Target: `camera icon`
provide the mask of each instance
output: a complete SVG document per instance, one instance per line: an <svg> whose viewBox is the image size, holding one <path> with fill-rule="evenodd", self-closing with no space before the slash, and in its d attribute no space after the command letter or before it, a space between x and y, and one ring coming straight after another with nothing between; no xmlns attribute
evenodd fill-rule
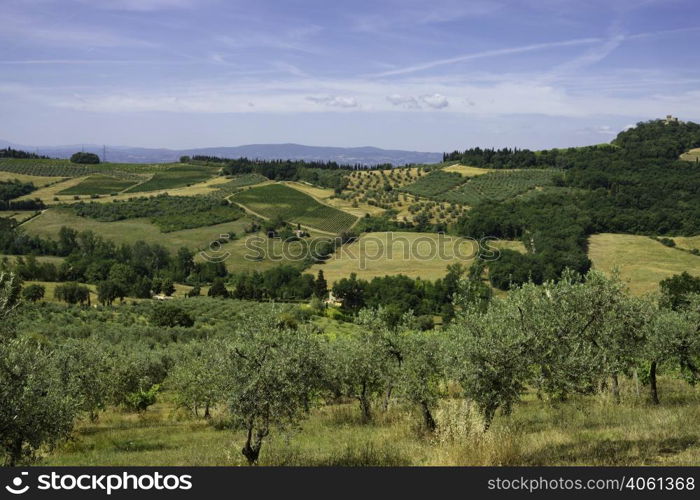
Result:
<svg viewBox="0 0 700 500"><path fill-rule="evenodd" d="M19 495L26 493L29 489L29 484L22 487L23 481L23 476L28 476L28 472L21 472L21 475L16 477L12 479L12 485L6 485L5 488L8 492L12 494Z"/></svg>
<svg viewBox="0 0 700 500"><path fill-rule="evenodd" d="M199 254L204 261L216 263L223 262L229 258L231 254L227 251L222 249L222 245L229 242L231 239L231 235L227 233L225 234L220 234L218 239L211 241L207 250L202 250Z"/></svg>

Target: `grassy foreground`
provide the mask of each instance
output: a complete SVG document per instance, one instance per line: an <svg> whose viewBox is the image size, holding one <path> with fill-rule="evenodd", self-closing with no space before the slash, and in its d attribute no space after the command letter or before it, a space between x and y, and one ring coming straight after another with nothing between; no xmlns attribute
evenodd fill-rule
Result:
<svg viewBox="0 0 700 500"><path fill-rule="evenodd" d="M558 405L541 402L531 392L509 417L498 414L491 429L484 434L479 418L469 405L457 399L445 400L436 415L439 427L435 435L426 435L417 427L418 415L396 403L386 413L378 413L373 424L362 424L356 403L343 403L315 409L300 428L271 434L262 449L261 465L380 466L419 465L700 465L700 392L677 380L661 378L660 387L663 398L661 407L647 405L644 385L640 388L630 379L623 386L623 402L618 406L607 395L580 397ZM193 418L177 409L167 394L142 416L110 410L102 415L97 423L83 422L78 426L73 439L44 457L40 465L131 465L135 466L202 465L244 465L241 453L242 432L226 429L223 412L216 413L211 423Z"/></svg>

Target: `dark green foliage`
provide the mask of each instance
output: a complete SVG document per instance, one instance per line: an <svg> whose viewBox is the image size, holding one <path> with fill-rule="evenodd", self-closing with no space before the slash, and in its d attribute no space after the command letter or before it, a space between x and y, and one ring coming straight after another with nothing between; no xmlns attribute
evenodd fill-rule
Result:
<svg viewBox="0 0 700 500"><path fill-rule="evenodd" d="M22 298L27 301L34 302L41 300L45 294L45 287L42 285L36 284L32 284L23 288L22 293Z"/></svg>
<svg viewBox="0 0 700 500"><path fill-rule="evenodd" d="M690 296L693 294L700 294L700 277L691 276L688 272L684 272L673 276L661 281L659 285L662 293L661 304L672 309L677 310L687 306L690 302Z"/></svg>
<svg viewBox="0 0 700 500"><path fill-rule="evenodd" d="M36 154L37 153L31 153L20 150L16 150L8 147L0 150L0 158L5 158L28 159L48 159L48 157Z"/></svg>
<svg viewBox="0 0 700 500"><path fill-rule="evenodd" d="M219 278L214 280L207 293L208 297L212 297L229 298L229 292L226 287L224 280Z"/></svg>
<svg viewBox="0 0 700 500"><path fill-rule="evenodd" d="M103 305L112 305L113 302L118 299L123 299L127 294L127 289L123 284L116 281L106 280L98 283L97 288L98 301Z"/></svg>
<svg viewBox="0 0 700 500"><path fill-rule="evenodd" d="M70 159L71 163L84 164L99 164L100 160L99 156L93 153L85 152L77 152L72 155Z"/></svg>
<svg viewBox="0 0 700 500"><path fill-rule="evenodd" d="M231 296L238 299L259 300L279 299L284 300L298 300L310 298L316 289L316 283L312 274L302 274L301 270L296 267L288 265L282 265L263 271L235 273L230 276L229 281L233 288Z"/></svg>
<svg viewBox="0 0 700 500"><path fill-rule="evenodd" d="M165 303L158 303L154 305L149 317L149 320L152 325L172 328L177 326L186 327L190 327L194 325L194 319L186 312L181 308L176 305Z"/></svg>
<svg viewBox="0 0 700 500"><path fill-rule="evenodd" d="M54 291L54 298L60 301L63 301L69 304L90 304L90 292L88 288L75 282L70 282L57 286Z"/></svg>

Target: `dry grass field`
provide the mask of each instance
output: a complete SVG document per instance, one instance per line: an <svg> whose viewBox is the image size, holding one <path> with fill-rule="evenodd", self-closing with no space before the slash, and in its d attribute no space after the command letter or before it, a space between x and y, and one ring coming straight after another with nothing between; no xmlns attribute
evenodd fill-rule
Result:
<svg viewBox="0 0 700 500"><path fill-rule="evenodd" d="M668 247L646 236L604 233L591 236L589 240L589 256L593 263L593 267L608 273L617 267L623 280L628 281L632 293L639 295L657 291L659 281L684 271L694 275L700 276L700 257L678 249Z"/></svg>
<svg viewBox="0 0 700 500"><path fill-rule="evenodd" d="M448 264L460 263L469 267L479 249L479 242L432 233L397 232L364 233L355 243L346 245L326 262L312 266L309 271L316 274L321 268L330 284L355 272L361 279L371 279L379 276L403 274L410 277L433 280L444 277ZM491 247L514 249L520 251L525 251L521 242L495 241L490 243Z"/></svg>
<svg viewBox="0 0 700 500"><path fill-rule="evenodd" d="M455 172L460 174L466 177L472 177L482 175L493 171L493 169L473 167L459 164L455 164L444 168L443 170L447 172Z"/></svg>

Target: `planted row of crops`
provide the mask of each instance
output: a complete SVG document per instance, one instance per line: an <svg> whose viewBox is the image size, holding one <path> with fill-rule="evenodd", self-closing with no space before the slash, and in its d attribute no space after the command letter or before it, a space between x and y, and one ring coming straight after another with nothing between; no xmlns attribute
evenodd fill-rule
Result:
<svg viewBox="0 0 700 500"><path fill-rule="evenodd" d="M497 171L468 179L465 183L456 188L438 195L437 199L450 202L473 206L485 201L503 201L527 192L537 187L552 185L555 178L561 174L561 170L553 169L526 169L503 172Z"/></svg>
<svg viewBox="0 0 700 500"><path fill-rule="evenodd" d="M125 179L138 179L141 177L133 171L127 171L119 169L117 164L83 165L74 164L67 160L45 159L25 159L5 158L0 160L0 171L4 171L19 174L46 177L78 177L96 174L104 174Z"/></svg>
<svg viewBox="0 0 700 500"><path fill-rule="evenodd" d="M246 207L255 213L270 219L280 219L305 225L324 231L337 233L348 229L356 221L356 217L340 210L320 203L313 198L293 188L279 184L271 184L246 190L233 195L232 200Z"/></svg>
<svg viewBox="0 0 700 500"><path fill-rule="evenodd" d="M420 178L411 184L400 189L416 196L429 197L434 197L458 186L464 183L468 179L458 173L448 172L438 170Z"/></svg>
<svg viewBox="0 0 700 500"><path fill-rule="evenodd" d="M143 192L178 188L187 186L207 180L217 173L218 168L205 167L192 165L179 165L168 169L157 172L147 181L130 188L127 192Z"/></svg>
<svg viewBox="0 0 700 500"><path fill-rule="evenodd" d="M261 175L253 173L248 174L244 174L232 177L230 181L217 186L217 190L209 195L216 198L224 198L239 191L244 187L245 187L261 183L270 180Z"/></svg>
<svg viewBox="0 0 700 500"><path fill-rule="evenodd" d="M78 184L58 192L59 195L99 195L117 193L133 185L137 182L132 180L119 179L114 177L101 175L96 175L87 178Z"/></svg>

